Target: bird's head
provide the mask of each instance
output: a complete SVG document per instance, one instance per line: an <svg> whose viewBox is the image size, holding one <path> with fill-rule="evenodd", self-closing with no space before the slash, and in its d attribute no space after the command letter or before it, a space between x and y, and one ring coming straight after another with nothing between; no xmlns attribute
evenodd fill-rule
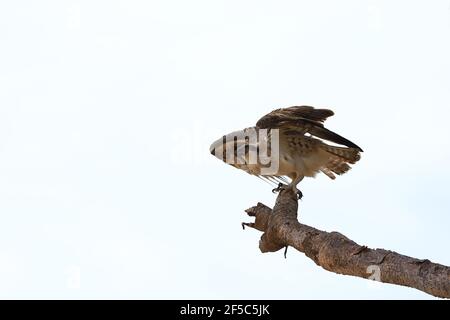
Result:
<svg viewBox="0 0 450 320"><path fill-rule="evenodd" d="M230 133L215 141L210 147L210 153L219 159L237 168L245 171L249 173L259 175L264 167L270 167L270 156L260 152L262 147L265 151L268 147L271 151L270 141L268 145L266 141L270 140L266 130L261 130L256 127L250 127L248 128Z"/></svg>
<svg viewBox="0 0 450 320"><path fill-rule="evenodd" d="M258 146L257 137L257 128L252 127L241 130L232 132L222 137L211 144L210 149L210 153L219 159L242 170L250 161L252 151L257 151Z"/></svg>

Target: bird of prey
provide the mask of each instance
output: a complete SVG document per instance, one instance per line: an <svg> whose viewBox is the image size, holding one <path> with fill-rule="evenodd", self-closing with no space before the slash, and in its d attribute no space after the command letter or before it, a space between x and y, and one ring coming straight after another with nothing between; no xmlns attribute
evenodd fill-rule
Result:
<svg viewBox="0 0 450 320"><path fill-rule="evenodd" d="M353 142L325 128L323 122L335 113L328 109L319 109L309 106L295 106L274 110L257 121L256 126L233 132L224 136L213 143L210 148L210 152L218 158L235 167L273 183L278 183L278 187L274 191L290 188L301 198L302 194L297 188L298 183L305 177L314 177L317 173L322 172L330 178L335 179L337 175L343 174L351 168L349 164L355 164L360 158L360 154L363 150Z"/></svg>

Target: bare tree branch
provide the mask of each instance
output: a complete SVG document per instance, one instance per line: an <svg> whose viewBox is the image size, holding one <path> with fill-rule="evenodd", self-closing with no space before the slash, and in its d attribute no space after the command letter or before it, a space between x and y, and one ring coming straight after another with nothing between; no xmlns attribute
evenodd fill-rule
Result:
<svg viewBox="0 0 450 320"><path fill-rule="evenodd" d="M247 214L255 217L255 223L242 223L243 227L247 226L264 232L259 243L260 252L274 252L290 245L310 258L318 265L329 271L339 274L349 275L415 288L437 297L450 298L450 267L434 263L426 259L421 260L383 249L371 249L365 246L361 246L338 232L327 232L299 223L297 219L298 200L296 195L288 190L282 190L278 196L273 210L263 204L259 203L255 206L246 210Z"/></svg>

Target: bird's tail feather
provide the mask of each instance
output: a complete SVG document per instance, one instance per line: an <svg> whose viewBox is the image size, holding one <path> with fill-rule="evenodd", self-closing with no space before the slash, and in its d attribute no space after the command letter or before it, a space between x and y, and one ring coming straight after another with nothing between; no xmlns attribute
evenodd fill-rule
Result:
<svg viewBox="0 0 450 320"><path fill-rule="evenodd" d="M331 171L328 167L324 167L320 169L321 171L331 179L333 180L337 178L336 177L333 173L332 170Z"/></svg>
<svg viewBox="0 0 450 320"><path fill-rule="evenodd" d="M327 152L333 155L343 159L352 164L356 163L360 158L360 153L358 149L354 148L339 147L327 145L328 144L323 144L322 143L321 148Z"/></svg>

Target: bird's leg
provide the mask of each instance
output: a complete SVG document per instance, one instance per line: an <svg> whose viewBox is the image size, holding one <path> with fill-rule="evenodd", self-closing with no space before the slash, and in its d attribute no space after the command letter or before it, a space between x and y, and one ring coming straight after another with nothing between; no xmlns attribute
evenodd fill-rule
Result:
<svg viewBox="0 0 450 320"><path fill-rule="evenodd" d="M304 178L304 176L300 176L294 175L296 176L292 177L291 176L292 182L287 185L282 184L284 183L279 183L277 188L273 189L272 192L275 193L282 191L282 190L291 189L293 193L297 195L298 199L301 199L303 196L302 192L296 187L300 181Z"/></svg>
<svg viewBox="0 0 450 320"><path fill-rule="evenodd" d="M301 191L297 188L298 183L303 180L304 176L298 175L297 175L287 187L292 189L295 194L297 194L298 199L302 199L303 195Z"/></svg>
<svg viewBox="0 0 450 320"><path fill-rule="evenodd" d="M292 189L292 192L295 194L297 194L298 199L301 199L303 196L302 192L296 188L296 186L291 184L287 185L285 185L281 183L279 183L277 188L273 189L272 191L273 193L277 193L283 190L290 189Z"/></svg>

